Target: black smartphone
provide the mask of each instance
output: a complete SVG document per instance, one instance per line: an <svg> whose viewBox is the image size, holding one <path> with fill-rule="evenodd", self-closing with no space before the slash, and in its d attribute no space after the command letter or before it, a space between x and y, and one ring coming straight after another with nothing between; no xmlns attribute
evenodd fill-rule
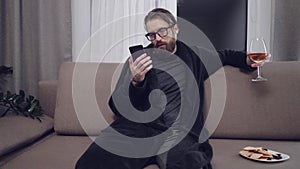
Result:
<svg viewBox="0 0 300 169"><path fill-rule="evenodd" d="M144 53L145 53L143 49L144 49L142 45L138 45L134 46L130 46L129 48L130 54L131 52L134 61L141 55Z"/></svg>

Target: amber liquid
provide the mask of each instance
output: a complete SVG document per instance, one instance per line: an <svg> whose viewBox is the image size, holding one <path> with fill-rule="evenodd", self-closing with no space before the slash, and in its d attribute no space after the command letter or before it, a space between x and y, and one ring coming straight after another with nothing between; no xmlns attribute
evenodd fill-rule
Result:
<svg viewBox="0 0 300 169"><path fill-rule="evenodd" d="M250 59L252 61L256 63L261 63L266 60L267 57L267 53L249 53L248 56Z"/></svg>

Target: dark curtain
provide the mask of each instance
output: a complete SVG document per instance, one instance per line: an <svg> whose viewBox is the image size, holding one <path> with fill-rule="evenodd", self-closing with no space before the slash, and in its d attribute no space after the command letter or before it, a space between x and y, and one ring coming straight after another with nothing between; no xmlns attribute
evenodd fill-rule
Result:
<svg viewBox="0 0 300 169"><path fill-rule="evenodd" d="M273 59L277 61L295 61L300 60L300 18L299 20L300 12L299 8L300 6L300 0L275 0L274 26L273 47Z"/></svg>
<svg viewBox="0 0 300 169"><path fill-rule="evenodd" d="M63 61L71 61L72 42L71 27L71 0L0 0L0 65L12 66L14 71L12 77L7 77L5 82L2 81L2 91L10 90L17 93L21 88L27 93L37 97L38 85L38 81L48 79L57 79L59 66Z"/></svg>

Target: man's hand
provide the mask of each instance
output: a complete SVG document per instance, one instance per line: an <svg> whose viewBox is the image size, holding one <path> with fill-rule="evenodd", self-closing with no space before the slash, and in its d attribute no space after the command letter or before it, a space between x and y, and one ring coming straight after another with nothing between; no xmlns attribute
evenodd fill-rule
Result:
<svg viewBox="0 0 300 169"><path fill-rule="evenodd" d="M247 53L247 63L249 66L254 67L263 66L263 65L265 62L266 61L269 61L271 57L271 54L268 54L268 55L265 60L265 61L262 62L260 63L256 63L250 60L249 55L248 57L249 53Z"/></svg>
<svg viewBox="0 0 300 169"><path fill-rule="evenodd" d="M135 85L143 81L147 72L149 72L153 67L151 57L145 53L140 56L134 61L133 60L132 56L130 56L129 60L129 64L132 76L132 83Z"/></svg>

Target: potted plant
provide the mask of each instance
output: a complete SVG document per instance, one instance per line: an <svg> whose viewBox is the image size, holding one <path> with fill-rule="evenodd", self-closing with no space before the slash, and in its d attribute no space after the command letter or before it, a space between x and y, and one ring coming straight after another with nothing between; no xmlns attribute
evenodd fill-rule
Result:
<svg viewBox="0 0 300 169"><path fill-rule="evenodd" d="M31 95L27 96L26 96L24 91L20 89L19 93L13 93L9 91L5 92L0 91L0 106L5 108L3 112L1 110L0 115L0 117L3 117L8 114L6 113L13 112L17 114L21 114L25 116L26 117L30 117L33 119L37 119L40 121L42 120L39 118L43 116L43 111L40 105L39 101L32 96ZM2 79L2 76L13 73L12 67L0 66L0 76Z"/></svg>

